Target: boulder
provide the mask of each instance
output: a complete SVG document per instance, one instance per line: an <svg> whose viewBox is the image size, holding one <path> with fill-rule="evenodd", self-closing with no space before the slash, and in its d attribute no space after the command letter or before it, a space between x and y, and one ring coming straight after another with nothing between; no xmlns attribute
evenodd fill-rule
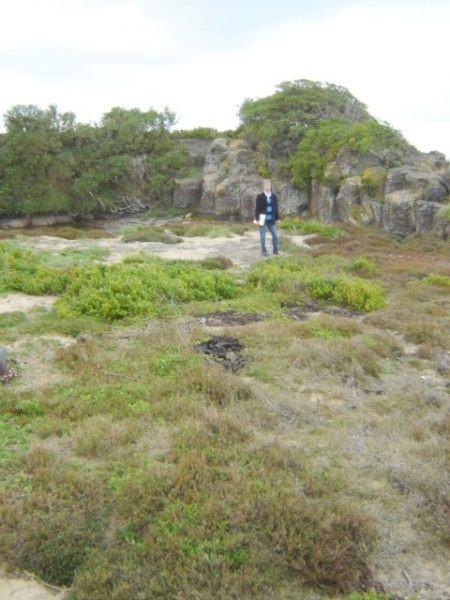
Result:
<svg viewBox="0 0 450 600"><path fill-rule="evenodd" d="M449 197L449 167L438 152L430 156L419 154L414 165L406 165L389 169L383 164L386 162L385 153L377 154L369 152L360 155L352 150L344 148L338 154L337 159L328 165L325 171L323 182L313 182L310 198L310 211L321 221L328 223L336 221L356 223L363 226L378 226L387 232L402 236L418 231L432 230L435 226L437 213L442 205Z"/></svg>
<svg viewBox="0 0 450 600"><path fill-rule="evenodd" d="M6 347L2 345L0 345L0 377L6 375L8 371L8 353Z"/></svg>
<svg viewBox="0 0 450 600"><path fill-rule="evenodd" d="M203 175L203 184L200 205L200 212L214 215L218 218L227 218L239 220L249 220L253 218L256 195L261 192L264 178L258 174L256 156L247 143L242 140L227 140L222 137L213 142L206 157ZM273 179L272 184L273 191L279 196L280 204L279 208L282 215L297 215L308 208L309 201L306 193L302 192L289 183Z"/></svg>
<svg viewBox="0 0 450 600"><path fill-rule="evenodd" d="M434 216L448 196L449 192L447 185L438 172L432 171L427 171L408 165L389 170L386 185L385 203L383 209L383 229L390 233L405 236L415 231L423 231L433 229L434 225Z"/></svg>
<svg viewBox="0 0 450 600"><path fill-rule="evenodd" d="M202 196L202 179L190 178L184 178L182 179L175 179L174 185L173 202L173 206L176 208L184 208L199 204Z"/></svg>
<svg viewBox="0 0 450 600"><path fill-rule="evenodd" d="M382 212L383 220L383 228L386 232L403 237L416 230L416 219L415 204L418 199L417 191L413 190L400 190L391 193L386 199Z"/></svg>
<svg viewBox="0 0 450 600"><path fill-rule="evenodd" d="M362 152L346 147L339 150L335 160L327 165L322 181L313 181L308 192L298 189L288 181L276 177L282 171L276 160L270 157L270 148L267 158L267 165L272 181L273 190L278 194L280 202L280 212L282 216L295 216L307 211L323 223L340 222L379 227L388 232L403 236L416 231L432 230L436 225L436 214L450 196L450 166L443 154L438 152L422 153L410 149L408 155L401 156L398 152L390 149ZM258 155L244 140L223 138L218 138L213 141L190 140L189 151L192 165L203 165L198 177L176 179L173 200L174 206L179 207L197 206L200 213L211 215L217 218L248 220L253 217L255 198L261 190L264 177L257 172L260 165Z"/></svg>
<svg viewBox="0 0 450 600"><path fill-rule="evenodd" d="M436 225L436 216L438 212L443 207L440 203L424 201L418 201L416 205L416 231L420 232L423 231L429 231L434 229Z"/></svg>
<svg viewBox="0 0 450 600"><path fill-rule="evenodd" d="M343 147L337 152L336 161L341 177L345 177L360 173L365 169L372 167L384 167L385 160L383 156L372 151L361 153L349 147Z"/></svg>
<svg viewBox="0 0 450 600"><path fill-rule="evenodd" d="M323 223L331 223L338 220L338 216L336 206L336 193L330 186L313 180L311 194L310 211L315 216Z"/></svg>

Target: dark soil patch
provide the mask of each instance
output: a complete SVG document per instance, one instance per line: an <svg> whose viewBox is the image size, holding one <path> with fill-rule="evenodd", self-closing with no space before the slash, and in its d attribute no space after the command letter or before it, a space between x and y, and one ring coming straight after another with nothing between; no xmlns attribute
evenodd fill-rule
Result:
<svg viewBox="0 0 450 600"><path fill-rule="evenodd" d="M202 324L210 326L232 326L243 325L256 322L261 321L265 318L265 315L260 313L240 313L234 310L230 310L226 311L218 311L206 314L196 314L195 316Z"/></svg>
<svg viewBox="0 0 450 600"><path fill-rule="evenodd" d="M291 318L297 320L306 320L308 313L315 313L319 312L339 316L351 318L360 317L362 313L358 311L336 306L332 306L322 305L311 299L307 299L299 303L287 303L281 302L280 307L286 309L286 314Z"/></svg>
<svg viewBox="0 0 450 600"><path fill-rule="evenodd" d="M204 342L202 342L196 345L195 349L221 361L224 367L233 371L236 371L247 363L247 359L243 356L240 353L244 346L237 338L222 336L215 336Z"/></svg>

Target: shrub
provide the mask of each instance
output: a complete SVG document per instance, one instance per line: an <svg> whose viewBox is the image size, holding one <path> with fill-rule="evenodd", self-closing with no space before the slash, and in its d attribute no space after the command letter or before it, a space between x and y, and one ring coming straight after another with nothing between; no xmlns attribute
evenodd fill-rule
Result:
<svg viewBox="0 0 450 600"><path fill-rule="evenodd" d="M436 285L441 286L450 287L450 276L437 274L431 274L426 277L425 277L420 281L424 284Z"/></svg>
<svg viewBox="0 0 450 600"><path fill-rule="evenodd" d="M68 317L88 315L108 320L122 319L126 316L153 315L172 309L177 305L197 300L210 300L236 297L238 290L237 284L227 275L218 271L203 270L194 264L181 261L156 261L148 264L138 264L100 265L76 271L63 295L56 301L55 308L60 316Z"/></svg>
<svg viewBox="0 0 450 600"><path fill-rule="evenodd" d="M282 220L278 227L281 229L293 233L310 234L317 233L329 238L332 238L340 235L341 231L338 227L327 225L313 221L307 221L303 220L298 217L293 218L289 217Z"/></svg>
<svg viewBox="0 0 450 600"><path fill-rule="evenodd" d="M365 281L358 278L340 278L337 282L335 289L333 291L333 298L341 304L359 310L370 311L378 309L383 307L385 303L385 295L383 289L379 284Z"/></svg>
<svg viewBox="0 0 450 600"><path fill-rule="evenodd" d="M233 262L228 258L224 256L215 256L217 257L206 258L201 261L200 264L202 267L209 270L213 270L217 269L222 270L227 270L233 266Z"/></svg>
<svg viewBox="0 0 450 600"><path fill-rule="evenodd" d="M366 256L362 256L352 260L351 264L345 270L351 271L362 274L372 274L376 272L376 267Z"/></svg>
<svg viewBox="0 0 450 600"><path fill-rule="evenodd" d="M156 242L168 244L176 244L182 242L181 238L171 232L159 227L148 226L146 227L139 227L132 230L125 231L122 237L124 242Z"/></svg>

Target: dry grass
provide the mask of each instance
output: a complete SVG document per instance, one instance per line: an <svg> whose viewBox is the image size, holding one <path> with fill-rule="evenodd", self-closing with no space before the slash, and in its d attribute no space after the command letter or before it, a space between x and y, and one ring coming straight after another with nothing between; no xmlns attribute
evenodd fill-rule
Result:
<svg viewBox="0 0 450 600"><path fill-rule="evenodd" d="M52 583L72 585L76 600L127 599L157 597L180 599L345 599L352 589L362 591L374 584L401 599L416 593L424 600L437 600L449 594L450 505L449 500L450 367L449 288L421 283L424 274L448 274L448 246L433 238L421 251L418 239L399 241L371 232L357 231L314 245L313 256L334 255L343 263L368 255L387 294L386 307L368 314L310 312L298 321L279 312L276 317L209 328L192 317L175 321L139 322L98 333L86 344L73 344L54 353L57 366L68 381L47 388L15 393L14 383L3 388L1 422L4 445L0 457L4 487L0 497L0 552L10 563L31 570ZM243 343L247 364L235 374L193 347L212 333L236 337Z"/></svg>

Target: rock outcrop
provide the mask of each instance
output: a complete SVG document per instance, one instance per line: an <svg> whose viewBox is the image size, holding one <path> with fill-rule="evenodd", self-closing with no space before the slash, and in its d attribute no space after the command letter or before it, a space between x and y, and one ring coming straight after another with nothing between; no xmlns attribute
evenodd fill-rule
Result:
<svg viewBox="0 0 450 600"><path fill-rule="evenodd" d="M324 223L340 222L379 227L384 231L401 236L417 231L431 230L436 227L436 215L450 197L450 164L440 152L423 153L413 152L405 158L388 149L382 152L369 151L361 153L349 148L342 148L338 153L335 161L328 165L323 181L313 181L309 192L301 191L287 181L272 177L273 189L279 194L282 213L288 216L295 216L307 211ZM196 148L195 160L198 168L203 155L203 170L198 178L176 179L174 194L174 205L178 207L195 206L200 213L212 215L217 218L237 220L248 220L252 218L256 194L260 192L264 177L259 174L257 156L245 141L220 138L201 146L202 153Z"/></svg>
<svg viewBox="0 0 450 600"><path fill-rule="evenodd" d="M310 208L311 213L317 215L323 222L353 222L363 225L376 225L389 233L404 236L416 231L432 230L435 226L435 216L450 196L450 165L440 153L434 152L427 155L419 153L411 156L408 165L392 166L396 159L388 150L385 154L369 153L359 154L348 148L343 148L338 154L335 162L329 165L323 182L313 182Z"/></svg>
<svg viewBox="0 0 450 600"><path fill-rule="evenodd" d="M179 177L175 179L172 203L174 207L212 216L218 219L241 221L252 220L256 195L261 191L264 177L261 172L268 173L280 201L280 208L282 216L297 216L305 212L324 223L353 223L363 226L374 226L394 235L405 236L411 233L439 229L443 238L450 235L450 219L446 211L450 197L450 164L441 152L421 153L413 150L402 156L393 150L358 152L348 147L341 148L334 161L328 164L321 181L312 181L309 191L297 189L287 178L283 178L278 160L267 153L263 159L243 140L222 137L214 140L194 139L181 140L187 151L187 158ZM58 225L69 225L95 219L94 215L51 214L47 215L31 215L21 218L0 219L0 228L11 229Z"/></svg>
<svg viewBox="0 0 450 600"><path fill-rule="evenodd" d="M6 348L2 345L0 345L0 376L2 376L6 374L8 370L8 353Z"/></svg>
<svg viewBox="0 0 450 600"><path fill-rule="evenodd" d="M213 215L214 217L241 221L252 219L253 215L255 198L262 188L263 177L258 174L257 159L247 143L241 140L230 140L223 138L218 138L211 143L205 158L202 179L185 178L176 180L174 194L174 205L180 207L196 205L200 213ZM307 195L296 188L289 182L273 179L273 187L283 200L283 213L292 215L298 214L307 209L309 203Z"/></svg>

